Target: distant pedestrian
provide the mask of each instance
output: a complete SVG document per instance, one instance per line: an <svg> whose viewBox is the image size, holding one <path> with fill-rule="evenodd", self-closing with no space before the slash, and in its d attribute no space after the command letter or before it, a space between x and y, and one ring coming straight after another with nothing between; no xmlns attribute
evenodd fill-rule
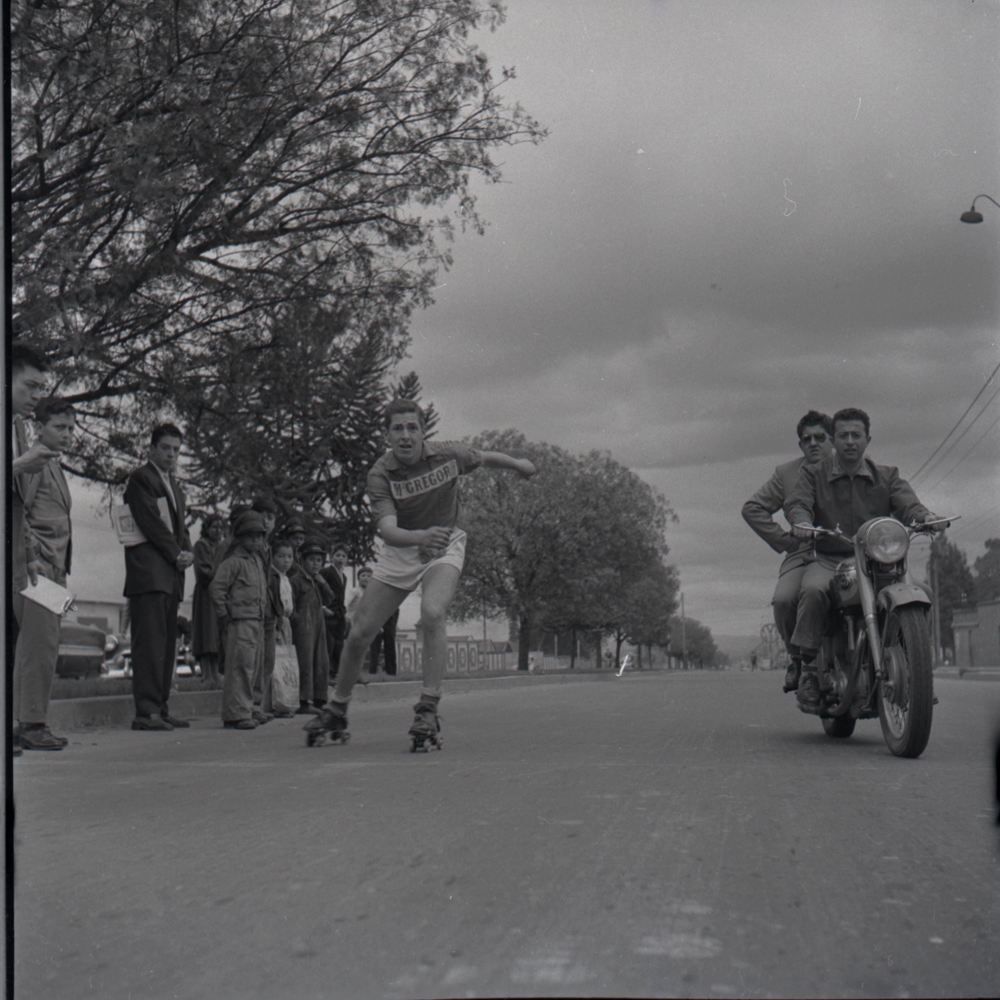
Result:
<svg viewBox="0 0 1000 1000"><path fill-rule="evenodd" d="M399 618L399 608L388 618L376 636L370 648L370 673L377 674L380 652L384 651L385 671L386 676L395 676L397 672L396 647L395 643L396 631Z"/></svg>
<svg viewBox="0 0 1000 1000"><path fill-rule="evenodd" d="M265 538L264 520L256 512L248 511L240 515L233 527L235 543L232 553L221 562L210 585L210 597L219 622L225 648L226 669L223 683L222 717L225 728L247 730L256 728L258 723L253 717L252 683L257 659L257 651L262 641L265 610L268 601L266 575L257 554Z"/></svg>
<svg viewBox="0 0 1000 1000"><path fill-rule="evenodd" d="M47 725L47 714L58 657L61 617L34 601L24 600L21 625L16 641L13 677L13 707L20 745L23 749L59 751L69 743L65 738L52 734ZM22 477L24 510L27 530L35 549L39 574L64 587L71 568L71 494L58 458L51 458L40 472ZM41 401L35 409L35 420L39 427L39 441L46 450L60 453L70 448L76 428L74 407L65 400L51 397Z"/></svg>
<svg viewBox="0 0 1000 1000"><path fill-rule="evenodd" d="M324 607L328 607L334 600L334 595L320 574L325 560L325 547L318 539L312 539L305 542L299 550L300 565L290 574L294 597L295 609L292 619L292 630L300 669L300 705L297 714L313 714L321 710L325 703L328 689L329 661L326 644L326 629Z"/></svg>
<svg viewBox="0 0 1000 1000"><path fill-rule="evenodd" d="M281 643L282 647L294 646L292 637L291 620L295 608L293 587L288 575L294 567L294 553L292 543L286 538L278 536L271 547L271 563L268 580L270 604L275 614L275 665L277 661L277 642ZM299 676L296 656L295 684L294 693L284 691L279 706L275 689L275 680L272 674L272 684L265 697L263 705L264 711L271 714L276 718L290 718L295 714L291 709L297 699L299 688Z"/></svg>
<svg viewBox="0 0 1000 1000"><path fill-rule="evenodd" d="M133 693L136 715L132 723L132 730L168 730L188 727L189 723L168 714L168 702L173 678L177 647L177 614L184 587L184 573L195 559L185 523L186 512L184 495L174 476L183 438L181 431L174 424L160 424L152 431L149 462L130 474L124 496L136 525L147 541L125 548L126 576L124 594L129 598L132 636Z"/></svg>
<svg viewBox="0 0 1000 1000"><path fill-rule="evenodd" d="M194 547L195 586L192 607L192 653L200 665L203 679L207 686L214 689L220 687L220 676L218 672L220 641L218 631L218 624L209 594L209 586L227 543L225 536L225 520L221 515L213 514L205 519L202 526L201 537Z"/></svg>

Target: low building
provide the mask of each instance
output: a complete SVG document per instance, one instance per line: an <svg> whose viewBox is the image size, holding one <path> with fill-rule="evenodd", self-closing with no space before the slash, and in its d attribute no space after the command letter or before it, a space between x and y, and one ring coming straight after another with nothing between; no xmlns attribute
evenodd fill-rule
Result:
<svg viewBox="0 0 1000 1000"><path fill-rule="evenodd" d="M953 616L955 665L961 667L1000 666L1000 600L981 602L976 608L955 610Z"/></svg>

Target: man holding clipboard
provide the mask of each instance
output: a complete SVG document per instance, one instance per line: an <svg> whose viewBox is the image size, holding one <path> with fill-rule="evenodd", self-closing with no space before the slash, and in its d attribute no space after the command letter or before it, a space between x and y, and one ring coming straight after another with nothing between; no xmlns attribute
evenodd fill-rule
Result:
<svg viewBox="0 0 1000 1000"><path fill-rule="evenodd" d="M185 523L185 500L174 474L182 442L182 433L175 425L167 423L154 428L151 435L150 461L133 472L128 481L124 496L135 525L146 540L125 548L126 579L124 593L130 603L132 643L133 694L136 710L132 730L170 730L176 727L187 727L189 723L171 716L167 710L176 656L178 606L183 594L185 569L193 563L192 547Z"/></svg>

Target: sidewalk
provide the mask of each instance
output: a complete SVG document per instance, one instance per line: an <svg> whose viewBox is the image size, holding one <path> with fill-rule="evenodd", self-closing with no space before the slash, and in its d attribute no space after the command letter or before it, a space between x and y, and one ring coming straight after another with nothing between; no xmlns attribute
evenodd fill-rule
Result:
<svg viewBox="0 0 1000 1000"><path fill-rule="evenodd" d="M48 724L54 731L73 730L92 727L115 728L129 728L135 714L134 703L130 694L110 694L90 697L55 698L50 702L47 718ZM614 678L614 672L606 670L575 670L547 673L526 673L473 676L450 676L445 679L445 695L532 685L558 684L579 680L606 680ZM222 690L188 690L173 690L169 702L171 714L180 718L221 717ZM387 680L358 684L352 697L355 703L366 703L418 699L421 687L420 680ZM99 682L89 682L87 690L94 690L94 684Z"/></svg>

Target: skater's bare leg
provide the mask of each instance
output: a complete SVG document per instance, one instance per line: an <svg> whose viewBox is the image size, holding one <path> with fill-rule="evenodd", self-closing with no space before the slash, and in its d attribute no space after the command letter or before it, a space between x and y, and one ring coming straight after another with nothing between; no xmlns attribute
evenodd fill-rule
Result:
<svg viewBox="0 0 1000 1000"><path fill-rule="evenodd" d="M440 564L430 568L422 579L421 618L424 633L423 646L423 681L422 694L440 697L442 684L447 662L447 613L456 591L461 573L455 566Z"/></svg>
<svg viewBox="0 0 1000 1000"><path fill-rule="evenodd" d="M348 703L354 686L360 675L366 651L385 622L399 607L409 592L390 586L373 578L365 588L355 613L349 634L343 645L333 701Z"/></svg>

